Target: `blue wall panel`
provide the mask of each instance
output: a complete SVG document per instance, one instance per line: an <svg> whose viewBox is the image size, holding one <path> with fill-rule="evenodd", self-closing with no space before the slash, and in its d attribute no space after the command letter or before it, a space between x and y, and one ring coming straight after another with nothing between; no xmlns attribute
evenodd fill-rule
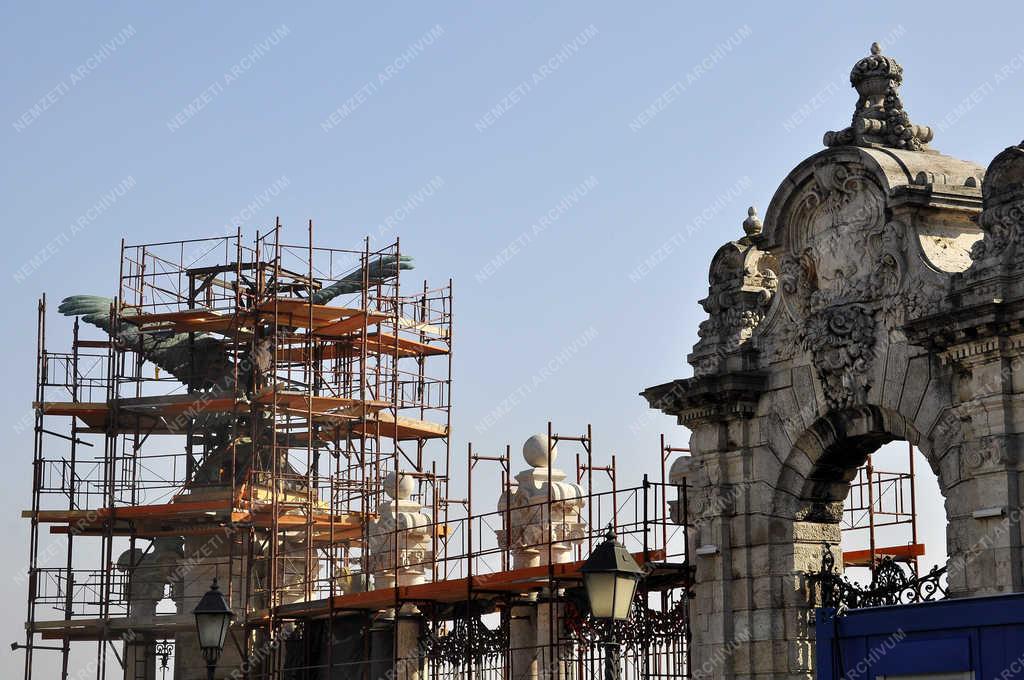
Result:
<svg viewBox="0 0 1024 680"><path fill-rule="evenodd" d="M976 680L1024 680L1024 593L1004 596L962 599L895 607L882 607L848 611L838 618L832 609L818 609L816 615L817 652L816 661L818 678L822 680L872 680L878 676L973 671Z"/></svg>

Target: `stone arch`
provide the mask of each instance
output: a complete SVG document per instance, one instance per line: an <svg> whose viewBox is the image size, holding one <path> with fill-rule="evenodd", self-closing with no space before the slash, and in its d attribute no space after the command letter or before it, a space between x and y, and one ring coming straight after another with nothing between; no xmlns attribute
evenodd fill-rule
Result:
<svg viewBox="0 0 1024 680"><path fill-rule="evenodd" d="M921 431L936 432L936 422L922 426L898 411L881 406L866 404L828 412L818 417L797 436L787 450L775 451L783 463L774 487L776 491L772 512L800 519L811 517L831 517L836 515L825 506L844 501L854 472L865 462L868 455L887 443L894 441L907 441L921 451L937 478L943 497L960 481L957 466L943 464L943 459L955 446L938 450L932 438L921 435ZM940 413L950 416L952 408L951 398ZM944 435L939 447L951 443ZM938 426L945 422L940 416Z"/></svg>
<svg viewBox="0 0 1024 680"><path fill-rule="evenodd" d="M846 498L851 480L870 454L889 442L903 439L919 446L920 436L912 423L897 412L870 405L863 405L830 412L814 421L797 439L785 459L776 487L775 511L798 520L813 521L839 521L838 508Z"/></svg>
<svg viewBox="0 0 1024 680"><path fill-rule="evenodd" d="M746 235L724 246L713 261L708 300L703 305L709 316L689 359L695 377L648 389L644 396L692 430L690 445L696 459L685 474L696 487L690 496L710 511L694 533L698 547L695 617L716 632L699 645L697 655L719 654L718 640L751 640L731 668L738 677L766 671L778 676L809 674L813 668L813 601L807 575L820 569L823 540L839 547L839 510L850 480L867 454L890 440L905 439L922 449L946 496L947 552L955 557L970 549L972 513L980 498L973 480L966 484L960 451L975 427L963 405L966 368L913 329L915 321L940 313L957 276L968 268L979 230L969 218L980 208L979 167L937 154L884 149L844 147L825 150L798 165L780 185L761 225L743 224ZM977 593L962 569L949 579L956 595ZM994 551L981 560L996 563Z"/></svg>
<svg viewBox="0 0 1024 680"><path fill-rule="evenodd" d="M690 497L700 501L702 523L689 535L696 565L694 659L714 659L735 650L716 677L812 677L813 635L807 574L819 570L823 537L838 541L837 505L846 497L850 478L868 452L893 439L906 439L920 448L938 478L945 505L950 595L960 597L1024 590L1024 256L1024 143L1006 149L986 169L930 150L931 129L911 124L897 93L903 70L876 49L852 69L851 80L860 95L851 127L824 135L827 148L796 165L778 186L762 222L751 207L740 237L722 246L712 264L708 298L701 302L708 315L688 360L694 376L647 388L646 400L690 429L691 462L673 468L673 481L693 486ZM887 82L885 97L871 88Z"/></svg>

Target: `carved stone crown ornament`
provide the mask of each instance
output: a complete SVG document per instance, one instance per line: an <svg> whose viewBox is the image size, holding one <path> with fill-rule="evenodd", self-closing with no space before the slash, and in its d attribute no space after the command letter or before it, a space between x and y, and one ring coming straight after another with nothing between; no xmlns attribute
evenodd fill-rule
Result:
<svg viewBox="0 0 1024 680"><path fill-rule="evenodd" d="M855 63L850 75L851 85L857 90L859 97L850 127L837 131L829 131L824 136L823 143L829 147L840 146L885 147L918 151L926 148L926 144L932 140L934 131L929 127L912 124L898 92L903 80L903 68L895 59L881 54L881 48L877 42L871 45L871 54Z"/></svg>

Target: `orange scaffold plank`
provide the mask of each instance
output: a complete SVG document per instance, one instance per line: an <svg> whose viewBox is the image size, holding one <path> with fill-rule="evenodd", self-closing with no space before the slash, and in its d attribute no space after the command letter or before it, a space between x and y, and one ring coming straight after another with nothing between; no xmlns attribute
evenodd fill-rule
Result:
<svg viewBox="0 0 1024 680"><path fill-rule="evenodd" d="M243 412L249 409L248 403L233 396L219 396L186 394L118 400L119 429L133 431L138 428L155 434L166 433L180 433L186 424L181 418L207 413ZM362 417L364 413L373 414L388 406L390 402L321 395L309 395L299 392L268 389L254 398L255 402L267 405L276 404L283 411L297 417L306 416L311 409L314 420L353 420ZM75 417L88 427L97 431L104 431L110 424L110 408L107 403L53 402L34 402L33 407L42 409L45 415ZM382 432L382 436L389 436L388 432Z"/></svg>
<svg viewBox="0 0 1024 680"><path fill-rule="evenodd" d="M122 321L147 329L172 329L178 332L211 332L231 336L251 331L257 323L276 323L280 326L307 329L314 334L328 337L345 335L363 327L379 323L390 316L374 310L355 309L314 304L300 298L280 298L262 303L253 310L241 309L229 312L205 309L189 309L171 312L137 314L136 310L128 309L122 316Z"/></svg>
<svg viewBox="0 0 1024 680"><path fill-rule="evenodd" d="M397 337L389 333L374 333L366 334L366 349L369 354L396 355L400 358L433 356L449 354L448 347L441 345L434 345L402 337ZM361 333L342 337L332 338L330 342L319 348L315 356L320 360L329 360L341 357L358 357L361 353ZM285 347L278 349L278 361L288 363L303 363L307 355L306 346L290 347Z"/></svg>
<svg viewBox="0 0 1024 680"><path fill-rule="evenodd" d="M319 396L310 397L297 393L282 395L278 392L278 404L281 411L296 417L307 416L311 398L313 419L327 422L342 420L353 423L350 428L339 425L338 433L329 428L321 430L318 439L331 442L336 437L344 438L349 431L355 436L394 438L406 441L411 440L441 438L448 436L448 429L445 425L401 416L397 418L386 412L377 412L387 406L389 402L366 400L364 417L364 402L350 398ZM186 423L175 419L181 415L233 411L238 403L232 398L215 398L210 400L191 399L186 402L175 401L162 406L154 404L139 406L128 403L120 403L120 416L119 431L133 431L140 428L150 434L181 434ZM109 407L106 403L38 402L32 406L42 409L46 415L76 417L93 432L104 432L109 426ZM256 400L267 405L273 403L274 395L262 395ZM294 445L303 445L302 432L293 435Z"/></svg>
<svg viewBox="0 0 1024 680"><path fill-rule="evenodd" d="M34 514L40 523L63 525L50 528L54 534L79 533L85 534L100 532L110 523L116 535L154 536L195 535L223 532L223 524L243 524L261 528L271 528L274 524L274 517L266 501L251 501L243 491L234 504L224 497L195 500L177 500L171 503L85 510L41 510ZM332 514L314 508L312 513L301 507L292 507L278 511L277 526L280 530L304 529L309 524L316 542L325 543L347 540L357 540L361 537L363 525L362 517L357 513ZM30 509L22 512L23 518L30 518L34 515Z"/></svg>
<svg viewBox="0 0 1024 680"><path fill-rule="evenodd" d="M366 418L357 420L349 427L340 425L336 428L322 428L316 435L317 439L324 441L342 440L348 436L373 438L377 436L404 441L443 438L448 436L447 426L429 421L398 416L397 418L389 412L382 411L378 413L369 413ZM292 435L292 445L303 445L309 438L308 432L297 432Z"/></svg>
<svg viewBox="0 0 1024 680"><path fill-rule="evenodd" d="M256 309L260 312L262 321L276 321L278 325L309 329L312 334L327 337L345 335L363 327L379 323L389 318L387 314L373 310L366 310L311 304L307 301L295 298L280 298L262 303Z"/></svg>
<svg viewBox="0 0 1024 680"><path fill-rule="evenodd" d="M381 589L339 595L329 599L283 605L276 609L277 615L314 617L327 615L332 611L359 610L381 610L394 606L396 602L428 602L451 603L464 601L470 591L520 593L528 592L543 586L549 577L549 568L545 565L474 576L471 581L467 578L451 579L395 588ZM580 580L583 561L555 564L552 569L554 578L561 581ZM634 557L641 565L648 561L653 562L665 559L665 552L661 550L651 550L646 561L643 553L635 553Z"/></svg>
<svg viewBox="0 0 1024 680"><path fill-rule="evenodd" d="M311 408L314 413L324 413L356 407L361 407L364 403L370 411L377 410L388 407L391 402L375 400L362 400L346 397L308 395L304 393L280 390L265 390L253 400L259 403L268 405L275 403L279 406L301 412Z"/></svg>
<svg viewBox="0 0 1024 680"><path fill-rule="evenodd" d="M192 332L208 332L231 336L243 333L249 330L245 317L240 314L231 314L205 309L194 309L173 312L153 313L126 313L121 316L122 321L148 330L167 329L181 333Z"/></svg>
<svg viewBox="0 0 1024 680"><path fill-rule="evenodd" d="M916 543L904 545L887 547L879 547L874 550L876 558L888 556L897 561L904 562L910 561L915 557L919 557L925 555L925 548L923 544ZM843 551L843 558L844 566L871 566L871 551L867 550Z"/></svg>

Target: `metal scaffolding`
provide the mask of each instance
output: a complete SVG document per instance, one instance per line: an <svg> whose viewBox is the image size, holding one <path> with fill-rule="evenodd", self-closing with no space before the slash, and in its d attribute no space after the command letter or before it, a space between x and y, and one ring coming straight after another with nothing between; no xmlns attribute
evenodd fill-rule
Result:
<svg viewBox="0 0 1024 680"><path fill-rule="evenodd" d="M857 475L850 484L850 489L843 507L842 531L847 535L866 536L867 548L843 551L843 567L866 567L873 572L880 560L887 557L895 562L907 564L914 574L918 574L918 559L925 554L925 545L918 543L915 485L915 450L913 444L907 443L906 465L897 470L880 469L875 466L871 454L857 471ZM901 541L886 540L887 545L881 545L877 534L883 528L890 537L894 533Z"/></svg>
<svg viewBox="0 0 1024 680"><path fill-rule="evenodd" d="M190 630L189 613L211 577L219 578L240 617L242 656L260 639L280 635L279 607L295 600L331 596L348 583L363 555L366 524L380 500L384 474L399 467L420 475L422 495L446 496L450 418L451 284L400 293L400 273L405 267L398 243L352 251L314 247L311 223L306 245L283 244L280 224L248 245L239 233L232 237L138 245L122 245L118 295L109 302L106 338L88 339L76 318L71 351L57 354L46 347L46 301L39 304L33 505L25 514L32 521L25 675L32 678L32 656L37 650L60 650L66 678L71 641L94 640L96 677L107 677L115 642L142 628L133 609L142 599L129 589L153 564L159 538L181 539L184 570L175 577L177 612L155 617L145 633L155 642ZM98 546L79 546L85 536L97 538ZM41 528L54 538L43 546ZM260 661L267 668L280 663L274 658Z"/></svg>
<svg viewBox="0 0 1024 680"><path fill-rule="evenodd" d="M623 489L617 480L615 456L598 459L589 425L582 434L559 434L548 424L547 442L575 449L575 499L556 489L549 464L544 495L514 509L510 500L517 488L510 447L493 454L466 449L464 498L451 489L452 284L415 286L409 295L401 286L410 267L397 242L348 250L316 247L312 222L302 245L283 243L280 221L267 234L121 246L117 294L108 300L80 295L63 301L59 311L73 321L70 352L53 352L47 344L48 301L39 301L32 504L23 514L31 522L24 680L41 677L32 667L36 654L59 653L63 680L72 677L151 679L158 664L181 679L201 673L191 610L216 578L237 616L221 666L250 678L372 677L399 663L394 622L411 612L423 622L419 648L426 677L510 677L518 651L557 665L563 678L588 677L601 654L581 597L580 565L610 523L649 573L634 611L637 635L625 635L627 677L685 677L688 586L686 491L665 479L666 460L683 450L661 444L661 478ZM517 607L551 607L544 644L517 651L507 633ZM539 517L545 531L519 548L541 555L539 567L514 564L513 512ZM384 507L420 507L425 521L411 528L396 520L388 535L392 565L383 569L369 546L381 547ZM474 490L482 465L501 481L502 504L482 509ZM426 532L428 548L408 557L411 531ZM578 506L578 516L554 518L553 507ZM555 558L554 551L571 534L572 555ZM424 577L410 586L401 579L412 569ZM412 488L399 497L401 478L413 479Z"/></svg>

